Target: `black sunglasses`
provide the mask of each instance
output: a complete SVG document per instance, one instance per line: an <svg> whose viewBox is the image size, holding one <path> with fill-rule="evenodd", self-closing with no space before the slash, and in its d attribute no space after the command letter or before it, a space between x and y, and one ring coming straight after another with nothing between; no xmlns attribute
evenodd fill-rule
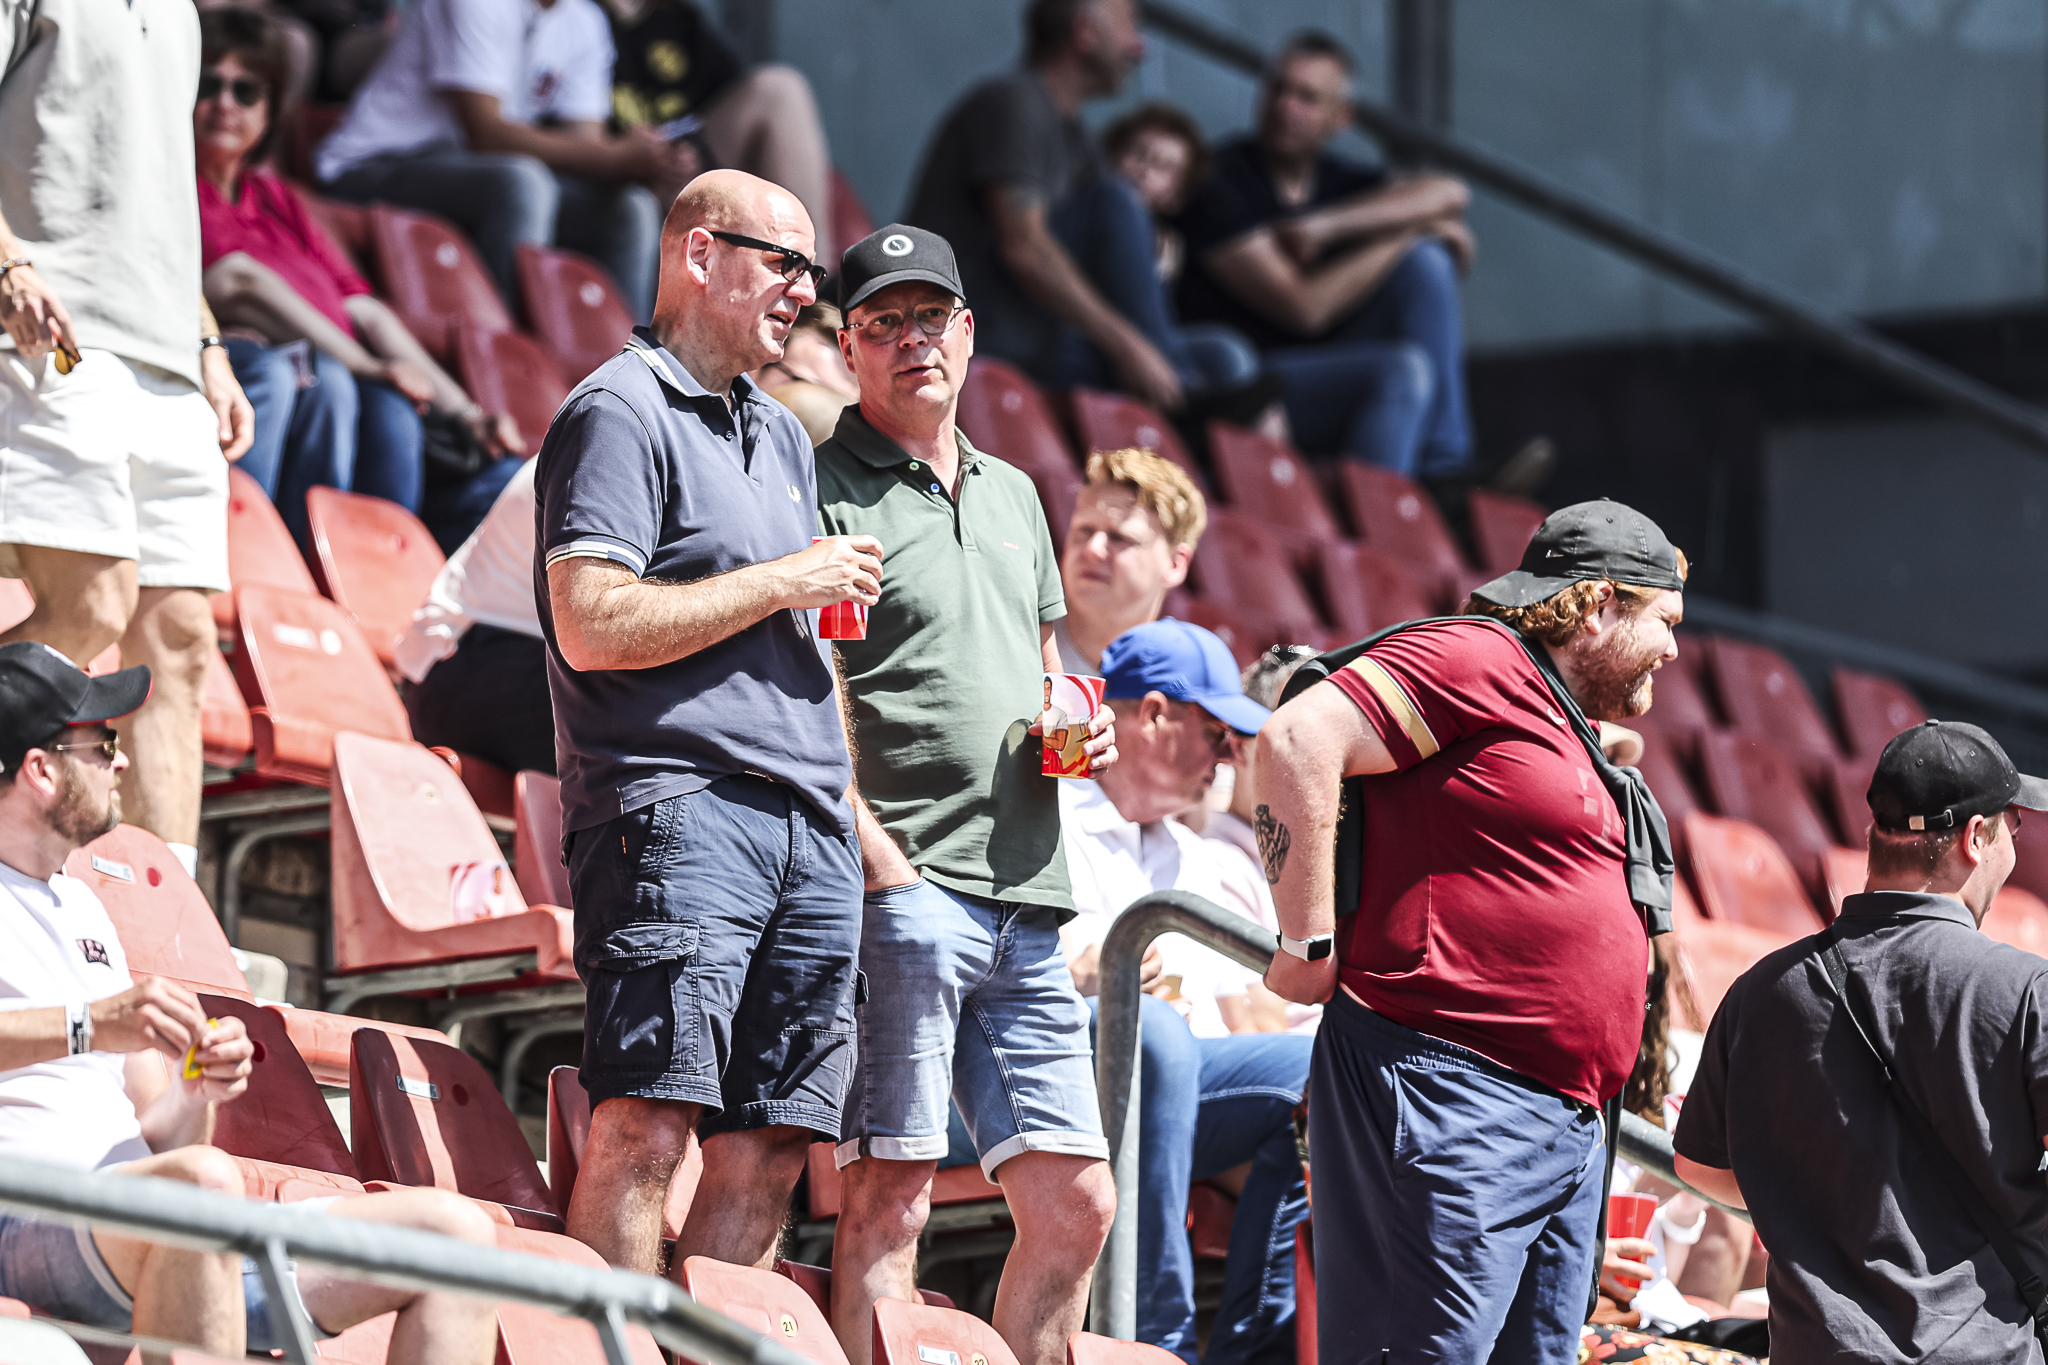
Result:
<svg viewBox="0 0 2048 1365"><path fill-rule="evenodd" d="M105 740L67 744L57 744L45 746L45 752L83 752L97 750L110 764L119 752L120 738L116 736Z"/></svg>
<svg viewBox="0 0 2048 1365"><path fill-rule="evenodd" d="M255 108L268 97L268 86L263 82L251 77L240 77L230 81L213 72L203 72L198 81L198 102L204 102L218 98L224 90L230 92L233 102L245 108Z"/></svg>
<svg viewBox="0 0 2048 1365"><path fill-rule="evenodd" d="M775 268L785 281L793 283L802 275L809 275L814 286L821 286L828 273L825 268L812 262L807 256L788 247L735 233L713 230L709 235L718 240L735 245L764 251L778 258Z"/></svg>

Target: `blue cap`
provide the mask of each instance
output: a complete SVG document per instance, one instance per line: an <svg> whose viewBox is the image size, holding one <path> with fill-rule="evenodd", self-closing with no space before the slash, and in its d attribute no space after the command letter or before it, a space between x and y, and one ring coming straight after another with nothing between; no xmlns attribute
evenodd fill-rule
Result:
<svg viewBox="0 0 2048 1365"><path fill-rule="evenodd" d="M1244 695L1236 662L1225 643L1207 629L1168 617L1138 626L1116 638L1102 655L1106 699L1135 699L1155 690L1172 700L1193 703L1241 734L1255 735L1272 713Z"/></svg>

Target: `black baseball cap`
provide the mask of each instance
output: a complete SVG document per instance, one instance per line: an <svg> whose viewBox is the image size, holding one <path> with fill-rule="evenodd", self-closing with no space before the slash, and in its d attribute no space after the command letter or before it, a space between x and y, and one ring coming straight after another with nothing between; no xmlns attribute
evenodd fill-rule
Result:
<svg viewBox="0 0 2048 1365"><path fill-rule="evenodd" d="M940 286L966 302L953 250L945 238L915 226L893 223L867 236L844 253L839 269L839 306L843 315L879 290L907 281L924 281Z"/></svg>
<svg viewBox="0 0 2048 1365"><path fill-rule="evenodd" d="M130 714L142 706L151 691L151 671L144 665L97 677L86 674L61 653L40 642L15 642L0 647L0 771L12 773L28 750L45 744L65 726L101 722Z"/></svg>
<svg viewBox="0 0 2048 1365"><path fill-rule="evenodd" d="M1879 827L1900 832L1959 828L1975 815L1990 816L2010 806L2039 811L2048 810L2048 781L2019 773L2001 745L1980 727L1965 723L1930 720L1894 736L1883 750L1866 798Z"/></svg>
<svg viewBox="0 0 2048 1365"><path fill-rule="evenodd" d="M1683 590L1677 551L1655 523L1635 509L1607 499L1571 505L1550 514L1536 530L1517 569L1474 590L1473 596L1505 608L1525 607L1548 599L1577 581L1607 580L1656 589Z"/></svg>

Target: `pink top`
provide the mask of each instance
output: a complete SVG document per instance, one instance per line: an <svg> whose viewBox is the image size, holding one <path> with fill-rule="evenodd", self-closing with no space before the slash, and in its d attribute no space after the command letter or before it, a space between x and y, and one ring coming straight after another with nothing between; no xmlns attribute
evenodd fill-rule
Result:
<svg viewBox="0 0 2048 1365"><path fill-rule="evenodd" d="M275 272L303 298L353 336L354 329L344 306L345 298L373 292L344 252L312 217L301 200L281 179L267 170L251 169L242 176L240 202L230 203L205 178L198 178L203 267L209 267L223 256L240 251Z"/></svg>

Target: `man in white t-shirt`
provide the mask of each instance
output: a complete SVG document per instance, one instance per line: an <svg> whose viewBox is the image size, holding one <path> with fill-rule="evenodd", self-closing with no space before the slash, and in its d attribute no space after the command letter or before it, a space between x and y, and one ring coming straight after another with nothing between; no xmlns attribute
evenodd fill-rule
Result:
<svg viewBox="0 0 2048 1365"><path fill-rule="evenodd" d="M240 1196L244 1183L236 1159L208 1145L218 1107L246 1089L254 1050L240 1019L208 1022L194 993L159 978L133 983L115 927L90 888L60 872L69 853L120 823L119 777L128 764L109 722L136 711L150 693L150 670L138 666L93 680L42 643L0 645L0 1155L78 1170L116 1168ZM190 1343L230 1359L274 1346L261 1277L239 1256L201 1252L0 1212L0 1294L72 1322ZM483 1365L495 1354L495 1312L486 1300L373 1286L306 1265L290 1279L317 1332L329 1335L384 1312L398 1312L390 1356L393 1365ZM495 1241L492 1221L475 1205L445 1191L418 1190L317 1201L328 1215L421 1228L489 1246ZM199 1074L173 1077L189 1056Z"/></svg>
<svg viewBox="0 0 2048 1365"><path fill-rule="evenodd" d="M391 46L352 99L347 117L317 148L314 170L326 193L357 202L383 201L436 213L457 222L476 244L505 297L517 312L516 247L522 243L565 245L596 258L610 271L640 323L651 319L662 217L677 190L701 168L694 148L648 127L608 134L614 54L608 19L593 0L425 0L405 12Z"/></svg>
<svg viewBox="0 0 2048 1365"><path fill-rule="evenodd" d="M1138 1337L1196 1361L1194 1261L1185 1228L1189 1182L1199 1178L1228 1186L1238 1195L1222 1301L1203 1360L1209 1365L1245 1365L1289 1348L1294 1314L1293 1239L1308 1210L1291 1117L1306 1084L1314 1040L1293 1034L1228 1032L1216 998L1245 995L1245 969L1181 936L1161 939L1158 971L1141 1003ZM1248 894L1206 841L1168 817L1201 803L1220 762L1230 762L1271 713L1243 696L1234 659L1220 639L1198 626L1167 618L1138 626L1116 638L1101 655L1106 699L1117 710L1119 762L1093 782L1061 782L1063 835L1078 918L1063 929L1078 986L1093 1000L1099 987L1099 944L1116 916L1148 891L1178 889L1230 905ZM1173 994L1190 1008L1186 1022L1165 997Z"/></svg>

